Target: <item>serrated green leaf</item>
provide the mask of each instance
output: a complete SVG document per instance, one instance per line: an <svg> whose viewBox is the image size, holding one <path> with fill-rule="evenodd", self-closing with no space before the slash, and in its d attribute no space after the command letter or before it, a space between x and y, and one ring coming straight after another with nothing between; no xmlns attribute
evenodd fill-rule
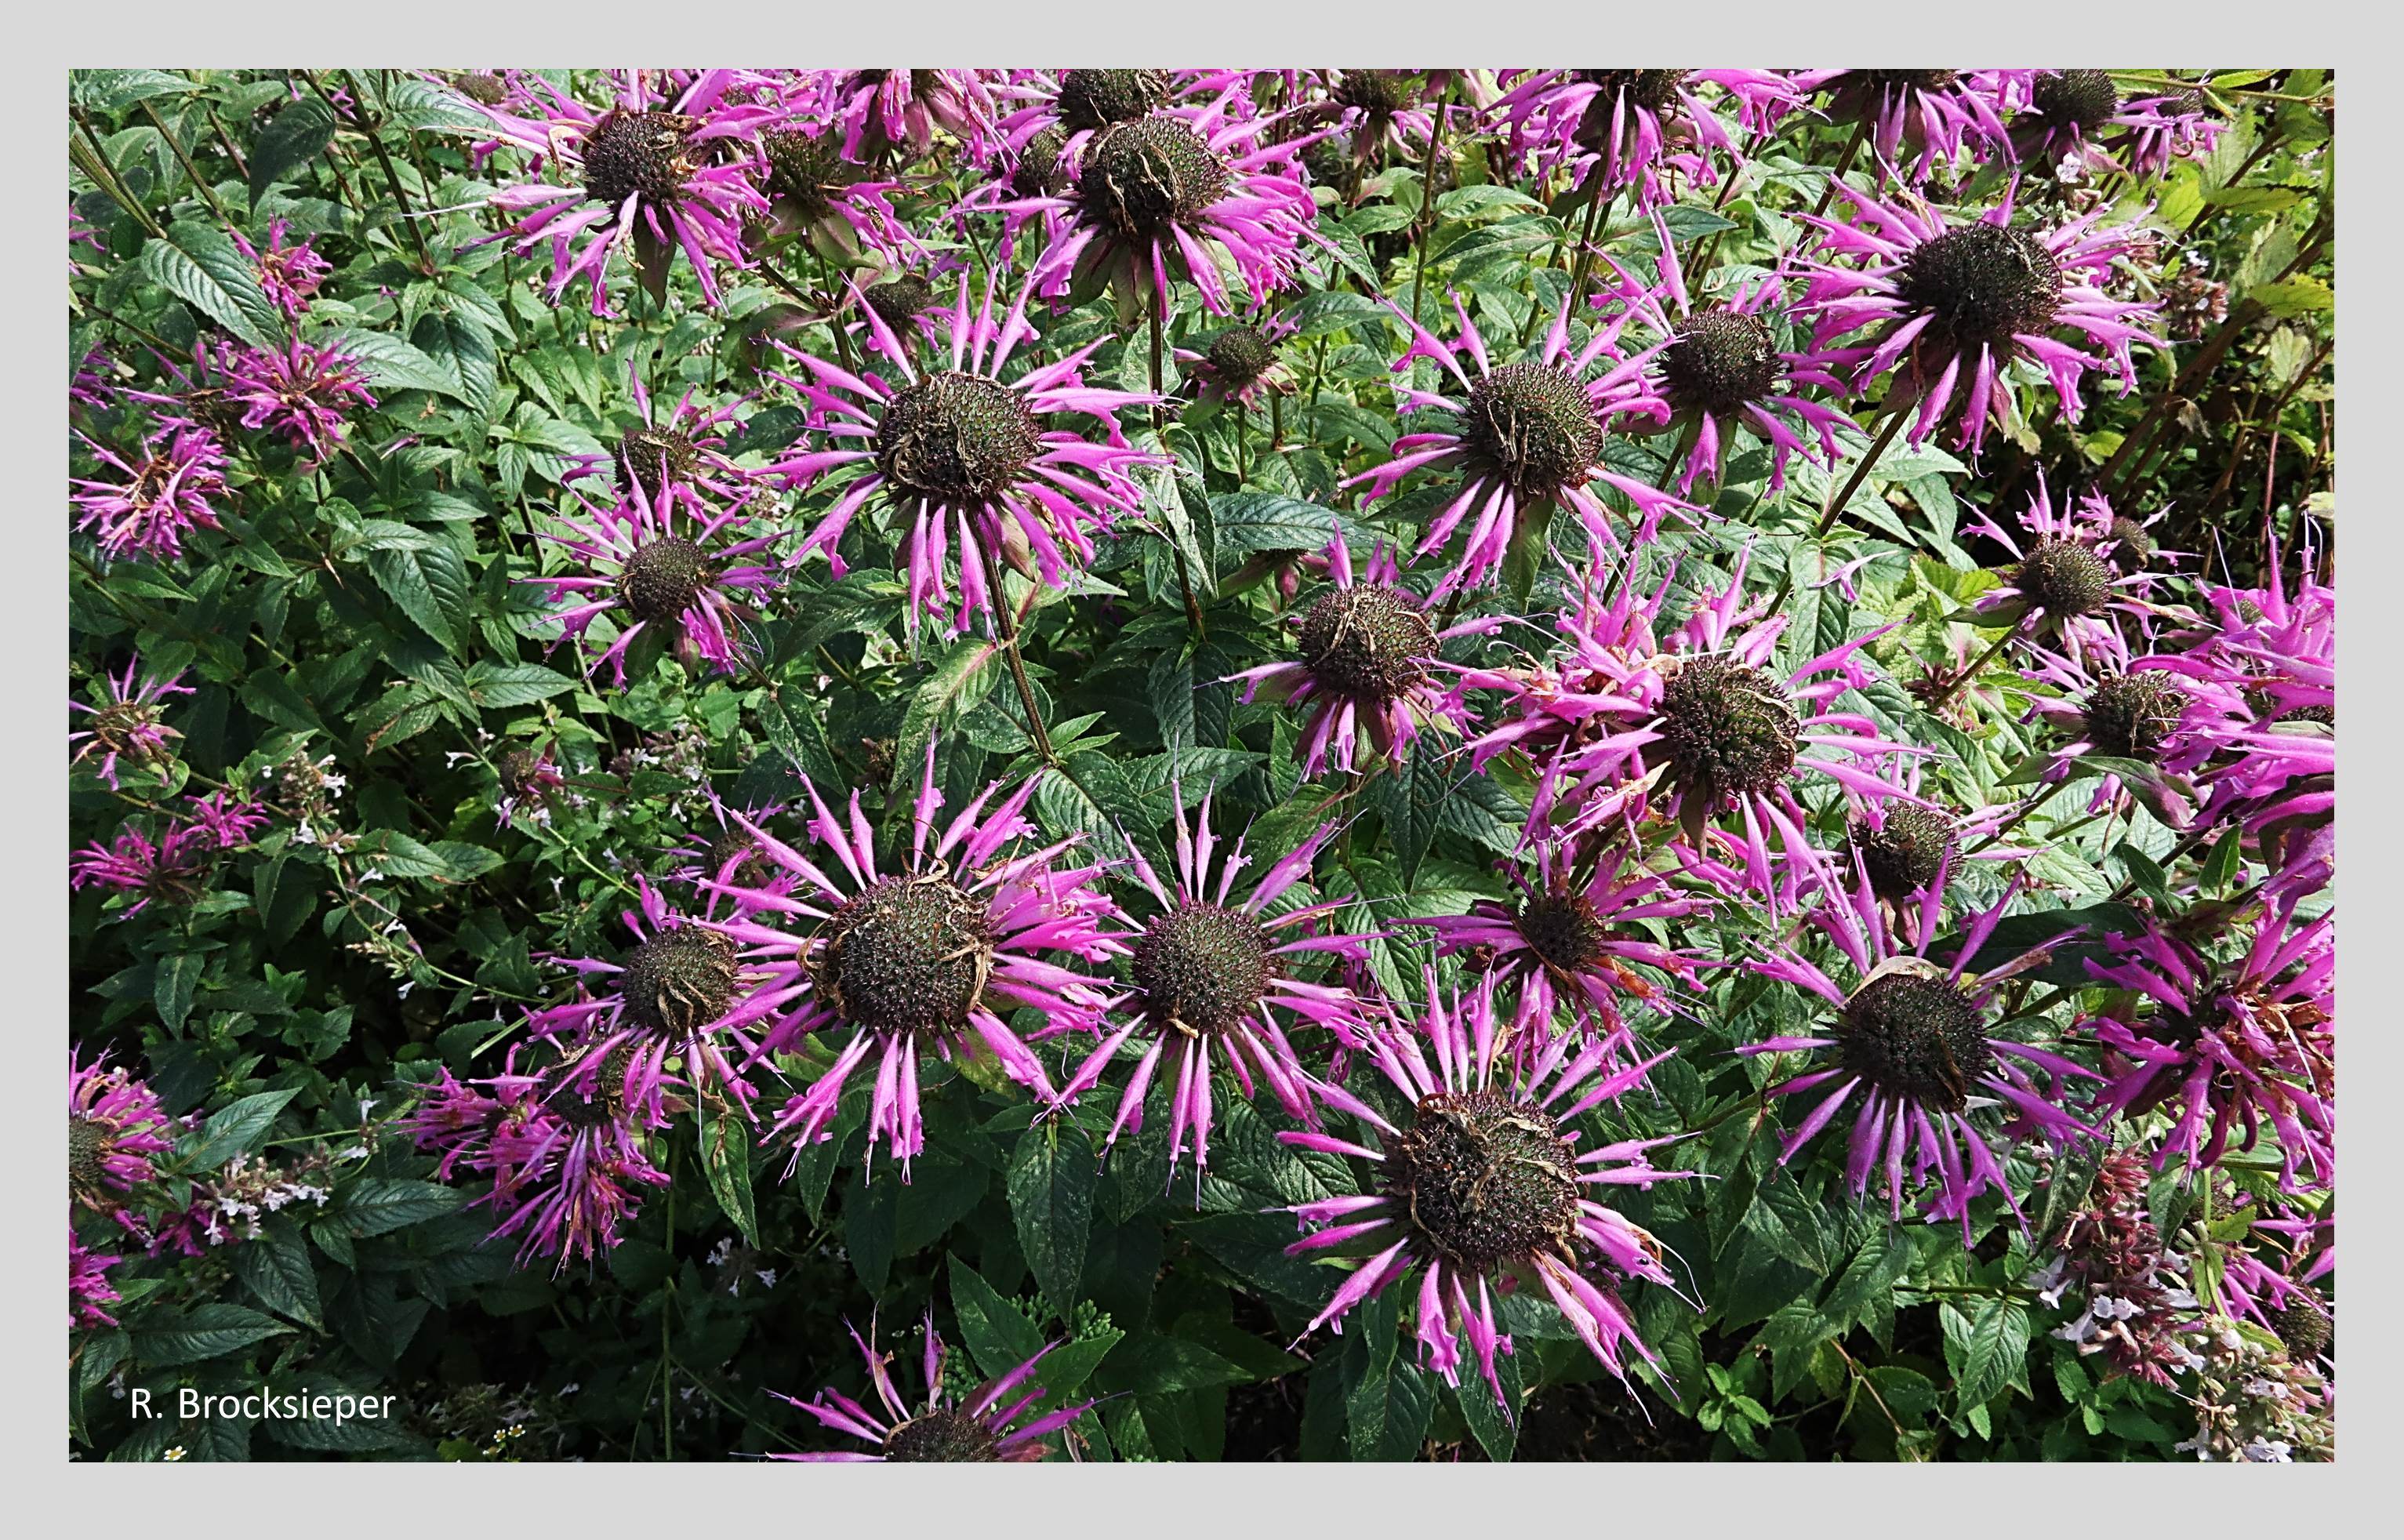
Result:
<svg viewBox="0 0 2404 1540"><path fill-rule="evenodd" d="M756 1247L759 1243L750 1160L752 1142L748 1125L738 1115L722 1112L706 1114L701 1122L700 1149L710 1189L723 1213L734 1223L748 1243Z"/></svg>
<svg viewBox="0 0 2404 1540"><path fill-rule="evenodd" d="M160 1318L132 1334L136 1361L152 1367L171 1367L221 1358L269 1337L292 1332L293 1328L258 1311L227 1303L202 1304L182 1314Z"/></svg>
<svg viewBox="0 0 2404 1540"><path fill-rule="evenodd" d="M259 1093L241 1099L211 1115L183 1162L190 1170L214 1170L234 1155L253 1151L264 1139L278 1113L299 1094L296 1088Z"/></svg>
<svg viewBox="0 0 2404 1540"><path fill-rule="evenodd" d="M494 665L481 662L468 669L467 689L477 705L489 708L504 708L530 704L576 690L578 680L545 665L526 664Z"/></svg>
<svg viewBox="0 0 2404 1540"><path fill-rule="evenodd" d="M380 549L368 552L368 565L378 584L411 621L447 651L455 651L458 647L457 623L465 617L470 602L470 587L466 567L455 549L443 542L418 549Z"/></svg>
<svg viewBox="0 0 2404 1540"><path fill-rule="evenodd" d="M261 288L253 266L222 231L192 221L180 221L171 227L164 239L154 238L145 244L137 262L142 273L254 347L273 347L284 325L281 316Z"/></svg>
<svg viewBox="0 0 2404 1540"><path fill-rule="evenodd" d="M283 106L255 139L248 158L250 191L254 204L269 188L285 178L328 149L337 127L331 109L314 95L303 95Z"/></svg>
<svg viewBox="0 0 2404 1540"><path fill-rule="evenodd" d="M465 1199L462 1192L432 1183L410 1180L370 1178L357 1182L342 1194L336 1214L347 1235L355 1239L366 1239L388 1233L457 1210Z"/></svg>
<svg viewBox="0 0 2404 1540"><path fill-rule="evenodd" d="M338 329L328 333L327 338L357 361L370 385L380 391L422 390L467 402L470 401L459 374L446 362L427 354L411 343L390 333L358 329Z"/></svg>
<svg viewBox="0 0 2404 1540"><path fill-rule="evenodd" d="M1092 1225L1097 1160L1080 1136L1055 1122L1029 1127L1021 1137L1009 1167L1007 1192L1020 1247L1049 1304L1061 1320L1073 1322Z"/></svg>
<svg viewBox="0 0 2404 1540"><path fill-rule="evenodd" d="M271 1309L314 1328L322 1325L316 1277L305 1243L297 1229L278 1223L259 1239L227 1249L236 1276Z"/></svg>

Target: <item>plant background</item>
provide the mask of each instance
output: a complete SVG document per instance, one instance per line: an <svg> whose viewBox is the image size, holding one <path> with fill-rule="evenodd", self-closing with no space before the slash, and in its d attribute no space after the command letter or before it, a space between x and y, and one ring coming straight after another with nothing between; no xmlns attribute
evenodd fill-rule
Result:
<svg viewBox="0 0 2404 1540"><path fill-rule="evenodd" d="M68 1372L74 1449L106 1458L706 1458L828 1445L773 1394L860 1380L846 1321L900 1338L927 1307L987 1374L1062 1334L1050 1391L1113 1397L1078 1428L1086 1458L2167 1458L2194 1423L2182 1399L2082 1361L2029 1283L2068 1200L2037 1194L2027 1236L1996 1225L1966 1253L1949 1226L1891 1226L1836 1192L1826 1158L1772 1175L1776 1127L1751 1117L1763 1074L1723 1050L1808 1019L1794 992L1722 975L1635 1121L1703 1129L1690 1159L1715 1178L1628 1197L1690 1265L1702 1312L1641 1285L1631 1297L1681 1395L1628 1392L1541 1319L1518 1321L1526 1414L1513 1430L1415 1367L1388 1297L1343 1334L1288 1350L1328 1288L1271 1209L1351 1180L1272 1138L1276 1113L1232 1101L1199 1201L1166 1184L1158 1126L1097 1171L1097 1098L1064 1127L1028 1131L1025 1099L972 1064L929 1085L932 1144L909 1184L860 1182L860 1114L782 1182L782 1155L704 1152L689 1118L661 1146L674 1177L600 1265L528 1268L392 1125L436 1066L489 1074L525 1008L561 990L542 955L609 955L633 874L666 871L708 785L733 803L788 798L797 779L903 791L930 739L949 789L1040 771L991 643L903 638L900 584L873 558L838 582L814 563L768 608L756 671L731 679L664 661L621 691L582 679L525 585L566 470L633 424L630 365L660 398L749 399L732 453L764 458L797 438L802 415L750 371L760 327L792 319L792 297L744 273L706 309L679 266L667 297L605 322L543 297L536 266L486 244L491 171L469 161L476 116L440 81L390 71L106 70L71 79L73 211L97 239L71 250L71 370L97 347L143 383L208 336L266 340L274 317L227 231L285 222L334 263L308 323L357 353L380 401L315 470L265 434L236 434L226 525L179 563L106 562L70 540L74 686L134 657L196 687L174 706L175 759L112 790L78 765L68 787L76 843L219 783L258 790L280 816L195 902L119 919L95 890L72 896L72 1041L133 1066L191 1130L163 1165L172 1184L246 1156L289 1167L335 1155L329 1201L270 1218L259 1239L120 1267L119 1327L74 1334ZM1340 486L1388 455L1397 330L1375 298L1459 290L1506 321L1563 291L1579 212L1495 186L1480 155L1458 155L1429 216L1420 166L1394 156L1319 217L1344 254L1279 305L1293 323L1286 453L1263 455L1261 416L1186 410L1167 434L1178 472L1150 479L1152 525L1104 544L1090 595L1038 595L1027 652L1059 762L1032 805L1047 833L1162 840L1172 778L1272 849L1326 818L1343 782L1299 780L1291 717L1214 680L1284 653L1274 586L1243 579L1341 530L1358 552L1413 514ZM1939 447L1889 453L1851 506L1879 529L1857 598L1807 585L1794 595L1796 653L1902 618L1876 655L1891 679L1950 656L1966 630L1942 619L1994 583L2006 553L1966 532L1973 508L2016 512L2035 473L2109 478L2175 550L2220 552L2235 582L2256 581L2266 531L2331 518L2331 85L2325 72L2240 70L2211 78L2221 145L2125 197L2227 289L2227 323L2143 359L2144 389L1992 444L1977 469ZM1421 758L1367 785L1349 847L1317 879L1364 930L1497 896L1528 788ZM2060 908L2201 902L2247 886L2233 845L2191 851L2146 815L2080 824L2075 794L2033 819L2036 889ZM1724 262L1760 261L1787 241L1845 140L1823 121L1758 145L1735 197L1688 194L1669 225ZM128 1387L245 1389L394 1390L409 1415L394 1429L128 1421ZM1806 466L1773 497L1759 453L1738 456L1682 605L1748 530L1771 568L1808 531L1828 483ZM1946 786L1970 805L2006 799L2035 740L2008 709L1951 729L1895 691L1876 705L1948 755ZM572 788L547 827L495 823L504 754L554 742ZM1048 347L1109 336L1090 373L1143 390L1146 350L1101 301L1039 321ZM2244 1238L2196 1210L2204 1189L2164 1180L2150 1195L2156 1225L2202 1255ZM911 213L944 206L974 173L940 154L912 170ZM1376 980L1408 1001L1425 944L1407 930L1377 946ZM1702 949L1734 956L1758 930L1737 909L1692 928ZM1597 240L1624 261L1650 252L1649 225L1609 217ZM1653 481L1668 441L1614 439L1614 465ZM1209 632L1189 637L1170 542L1196 575ZM330 801L285 776L297 755L348 778ZM124 454L132 417L97 412L76 426ZM2263 1162L2231 1157L2219 1179L2267 1194ZM351 837L338 849L293 836L314 816ZM1172 342L1211 333L1186 290ZM1558 571L1515 609L1545 614Z"/></svg>

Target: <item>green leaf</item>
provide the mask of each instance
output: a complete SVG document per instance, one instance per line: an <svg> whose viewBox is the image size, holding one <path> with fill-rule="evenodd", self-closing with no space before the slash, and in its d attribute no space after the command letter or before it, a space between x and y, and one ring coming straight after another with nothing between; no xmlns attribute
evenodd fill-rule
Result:
<svg viewBox="0 0 2404 1540"><path fill-rule="evenodd" d="M1937 1393L1935 1386L1926 1377L1908 1368L1890 1365L1881 1365L1866 1370L1865 1378L1889 1413L1908 1430L1919 1423L1936 1404Z"/></svg>
<svg viewBox="0 0 2404 1540"><path fill-rule="evenodd" d="M152 69L100 69L70 71L70 101L77 106L110 117L143 100L165 95L191 93L196 88L188 77Z"/></svg>
<svg viewBox="0 0 2404 1540"><path fill-rule="evenodd" d="M1948 1358L1956 1377L1956 1404L1964 1409L1982 1405L2023 1374L2031 1325L2026 1309L2014 1299L1992 1297L1979 1300L1975 1317L1967 1317L1956 1307L1948 1304L1941 1311Z"/></svg>
<svg viewBox="0 0 2404 1540"><path fill-rule="evenodd" d="M455 315L429 315L419 322L412 335L434 367L458 381L457 398L479 414L492 411L498 382L498 357L493 343L481 328L464 316Z"/></svg>
<svg viewBox="0 0 2404 1540"><path fill-rule="evenodd" d="M541 665L524 664L496 665L480 661L468 669L466 676L468 693L477 705L489 708L504 708L530 704L576 690L578 680Z"/></svg>
<svg viewBox="0 0 2404 1540"><path fill-rule="evenodd" d="M864 1170L862 1181L846 1185L843 1201L843 1229L845 1243L861 1283L873 1294L882 1293L894 1253L900 1186L890 1173L881 1182L868 1180Z"/></svg>
<svg viewBox="0 0 2404 1540"><path fill-rule="evenodd" d="M463 1193L430 1182L377 1178L361 1180L340 1196L338 1214L347 1234L354 1239L365 1239L388 1233L458 1209L464 1200Z"/></svg>
<svg viewBox="0 0 2404 1540"><path fill-rule="evenodd" d="M185 1160L189 1169L203 1171L215 1169L235 1155L253 1151L264 1139L280 1111L299 1094L297 1088L259 1093L241 1099L211 1115Z"/></svg>
<svg viewBox="0 0 2404 1540"><path fill-rule="evenodd" d="M1002 1296L973 1268L955 1254L949 1261L952 1305L968 1350L983 1375L995 1379L1017 1367L1041 1349L1046 1338L1041 1326L1015 1305Z"/></svg>
<svg viewBox="0 0 2404 1540"><path fill-rule="evenodd" d="M447 883L467 882L499 865L498 853L466 842L443 841L430 846L397 830L372 830L359 839L357 849L375 859L377 868L386 876L428 879Z"/></svg>
<svg viewBox="0 0 2404 1540"><path fill-rule="evenodd" d="M1059 1124L1048 1123L1028 1128L1021 1137L1009 1169L1007 1191L1021 1249L1054 1310L1063 1322L1073 1321L1092 1224L1097 1162L1080 1138L1063 1141Z"/></svg>
<svg viewBox="0 0 2404 1540"><path fill-rule="evenodd" d="M2108 932L2136 933L2144 929L2144 917L2125 903L2104 903L2082 908L2042 911L2009 916L2001 920L1963 971L1973 975L1992 971L2041 945L2051 945L2051 960L2034 972L2033 976L2055 986L2083 987L2092 982L2083 967L2086 959L2104 959L2104 938ZM1931 961L1950 967L1966 939L1958 932L1933 942L1925 954Z"/></svg>
<svg viewBox="0 0 2404 1540"><path fill-rule="evenodd" d="M470 405L466 388L456 371L400 337L385 332L353 329L336 329L326 336L358 361L370 385L380 391L419 390L442 395Z"/></svg>
<svg viewBox="0 0 2404 1540"><path fill-rule="evenodd" d="M1180 1337L1146 1334L1128 1337L1108 1355L1100 1370L1108 1386L1152 1394L1166 1394L1249 1382L1252 1377L1241 1366L1198 1343Z"/></svg>
<svg viewBox="0 0 2404 1540"><path fill-rule="evenodd" d="M255 138L248 160L251 198L255 205L265 190L325 151L332 140L337 126L331 109L314 95L306 95L287 103Z"/></svg>
<svg viewBox="0 0 2404 1540"><path fill-rule="evenodd" d="M1235 493L1212 499L1215 533L1222 552L1316 552L1324 549L1336 533L1335 518L1328 509L1308 501L1274 493Z"/></svg>
<svg viewBox="0 0 2404 1540"><path fill-rule="evenodd" d="M426 130L454 129L490 132L492 120L473 108L460 96L430 82L405 76L388 76L382 92L382 105L392 120L407 127Z"/></svg>
<svg viewBox="0 0 2404 1540"><path fill-rule="evenodd" d="M1869 1237L1838 1278L1816 1312L1838 1332L1850 1330L1883 1304L1891 1308L1893 1287L1908 1272L1914 1254L1908 1237L1881 1228Z"/></svg>
<svg viewBox="0 0 2404 1540"><path fill-rule="evenodd" d="M322 1326L317 1283L306 1244L298 1231L285 1223L271 1226L260 1239L226 1248L236 1276L270 1309L314 1328Z"/></svg>
<svg viewBox="0 0 2404 1540"><path fill-rule="evenodd" d="M1474 1358L1463 1365L1461 1384L1454 1394L1465 1423L1490 1461L1500 1463L1513 1461L1517 1437L1516 1420L1524 1397L1518 1356L1515 1353L1497 1353L1496 1372L1508 1404L1498 1403Z"/></svg>
<svg viewBox="0 0 2404 1540"><path fill-rule="evenodd" d="M1394 1351L1394 1337L1389 1332L1382 1356L1371 1343L1368 1366L1345 1399L1350 1457L1355 1462L1400 1462L1415 1460L1424 1443L1436 1401L1429 1379Z"/></svg>
<svg viewBox="0 0 2404 1540"><path fill-rule="evenodd" d="M193 221L178 221L162 239L154 238L144 245L137 264L143 273L257 348L273 347L283 328L283 318L264 294L253 266L221 230Z"/></svg>
<svg viewBox="0 0 2404 1540"><path fill-rule="evenodd" d="M2270 315L2285 317L2328 311L2334 308L2334 293L2329 284L2310 274L2299 274L2292 278L2262 286L2255 289L2248 298L2262 305Z"/></svg>
<svg viewBox="0 0 2404 1540"><path fill-rule="evenodd" d="M1002 670L1002 650L999 641L971 638L959 639L937 663L933 672L912 694L897 737L889 797L902 802L914 797L925 770L927 749L938 730L955 722L997 685Z"/></svg>
<svg viewBox="0 0 2404 1540"><path fill-rule="evenodd" d="M1367 802L1380 813L1405 886L1411 884L1441 822L1441 809L1453 791L1472 775L1465 757L1451 761L1433 739L1422 738L1406 759L1381 771L1367 784Z"/></svg>
<svg viewBox="0 0 2404 1540"><path fill-rule="evenodd" d="M748 1124L739 1116L722 1112L704 1116L700 1138L702 1156L711 1191L720 1209L753 1247L759 1246L750 1161L752 1143Z"/></svg>
<svg viewBox="0 0 2404 1540"><path fill-rule="evenodd" d="M163 1024L170 1032L180 1035L185 1020L189 1015L196 987L207 959L201 954L166 954L156 959L152 1000Z"/></svg>
<svg viewBox="0 0 2404 1540"><path fill-rule="evenodd" d="M225 1356L272 1337L289 1333L293 1328L254 1309L225 1303L203 1304L182 1315L167 1317L133 1334L135 1358L150 1367L168 1367L203 1362Z"/></svg>
<svg viewBox="0 0 2404 1540"><path fill-rule="evenodd" d="M1309 292L1284 308L1283 315L1296 326L1295 337L1307 340L1343 331L1374 321L1382 321L1388 314L1377 301L1342 289Z"/></svg>
<svg viewBox="0 0 2404 1540"><path fill-rule="evenodd" d="M378 584L410 620L448 651L457 651L456 622L466 616L471 589L464 563L454 547L442 542L421 549L379 549L368 553L368 565Z"/></svg>

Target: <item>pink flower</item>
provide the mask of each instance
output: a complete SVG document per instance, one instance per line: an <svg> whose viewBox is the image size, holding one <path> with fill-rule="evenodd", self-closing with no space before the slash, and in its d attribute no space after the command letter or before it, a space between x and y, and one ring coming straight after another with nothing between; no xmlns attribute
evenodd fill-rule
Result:
<svg viewBox="0 0 2404 1540"><path fill-rule="evenodd" d="M288 318L296 321L310 309L310 300L332 266L313 249L307 238L287 247L283 241L289 223L280 217L270 224L268 247L263 251L253 245L238 228L230 231L233 241L257 268L263 292Z"/></svg>
<svg viewBox="0 0 2404 1540"><path fill-rule="evenodd" d="M136 556L173 561L183 556L183 539L194 529L221 527L212 498L225 494L227 455L212 429L180 418L168 418L146 440L141 459L130 462L88 438L84 440L95 455L125 478L122 483L71 477L70 501L81 511L75 527L94 534L104 556L115 560Z"/></svg>
<svg viewBox="0 0 2404 1540"><path fill-rule="evenodd" d="M1033 829L1023 811L1039 785L1033 778L992 806L1001 783L991 783L939 832L934 746L930 744L906 851L880 858L857 790L843 819L809 786L815 853L788 845L739 813L731 816L767 860L800 880L790 887L701 885L737 901L739 915L710 925L711 932L743 947L743 964L762 975L762 1006L783 1012L753 1056L796 1053L814 1035L847 1026L851 1033L829 1067L782 1111L771 1133L803 1143L829 1140L846 1085L873 1055L876 1061L868 1139L884 1141L904 1172L925 1143L919 1085L929 1055L946 1061L961 1052L989 1051L1008 1077L1049 1101L1054 1092L1041 1063L1003 1017L1011 1010L1032 1007L1055 1026L1093 1030L1107 999L1104 983L1050 960L1060 955L1096 963L1125 949L1100 927L1119 910L1095 885L1100 867L1059 865L1071 840L1027 850L1019 841ZM830 855L840 877L820 863Z"/></svg>
<svg viewBox="0 0 2404 1540"><path fill-rule="evenodd" d="M1242 838L1222 859L1210 825L1211 798L1206 793L1193 827L1188 829L1181 792L1175 803L1177 864L1166 883L1130 843L1133 873L1160 908L1130 940L1134 1013L1096 1047L1055 1099L1064 1105L1098 1082L1124 1044L1140 1030L1151 1037L1124 1089L1104 1151L1123 1133L1141 1129L1147 1092L1165 1058L1173 1065L1168 1155L1172 1172L1192 1135L1197 1193L1207 1163L1216 1069L1223 1063L1250 1100L1254 1069L1289 1116L1313 1121L1303 1063L1287 1037L1287 1026L1325 1028L1342 1042L1358 1041L1369 1029L1361 1003L1349 988L1299 976L1294 968L1313 956L1366 960L1367 937L1321 932L1316 922L1344 903L1317 903L1274 911L1269 906L1305 881L1336 825L1324 824L1268 868L1240 903L1230 903L1237 875L1250 864Z"/></svg>
<svg viewBox="0 0 2404 1540"><path fill-rule="evenodd" d="M1226 680L1245 682L1247 703L1256 695L1307 708L1309 712L1294 751L1307 777L1318 777L1331 763L1346 774L1383 760L1400 761L1423 734L1459 735L1469 721L1458 689L1441 690L1433 680L1437 670L1449 666L1437 655L1441 642L1456 636L1490 632L1502 623L1496 617L1472 619L1439 633L1425 617L1423 602L1402 587L1393 557L1381 544L1374 553L1362 581L1356 581L1349 552L1340 534L1326 548L1335 589L1318 599L1297 621L1297 658L1241 671Z"/></svg>
<svg viewBox="0 0 2404 1540"><path fill-rule="evenodd" d="M1655 1169L1647 1153L1677 1138L1609 1141L1581 1152L1579 1118L1635 1086L1656 1059L1604 1073L1611 1047L1562 1033L1530 1059L1503 1070L1508 1037L1494 1011L1492 979L1447 1004L1429 972L1426 1015L1414 1029L1388 1029L1372 1035L1366 1052L1411 1111L1400 1125L1334 1083L1314 1083L1315 1096L1375 1131L1377 1148L1315 1131L1280 1132L1281 1142L1370 1162L1377 1177L1362 1192L1290 1208L1311 1234L1286 1249L1291 1255L1366 1255L1306 1329L1312 1332L1418 1271L1411 1309L1422 1365L1459 1386L1463 1332L1498 1402L1510 1409L1496 1369L1497 1354L1514 1351L1496 1317L1496 1296L1529 1283L1539 1285L1589 1352L1624 1379L1623 1348L1658 1366L1620 1295L1618 1279L1634 1278L1674 1289L1659 1240L1585 1189L1652 1183L1694 1173Z"/></svg>

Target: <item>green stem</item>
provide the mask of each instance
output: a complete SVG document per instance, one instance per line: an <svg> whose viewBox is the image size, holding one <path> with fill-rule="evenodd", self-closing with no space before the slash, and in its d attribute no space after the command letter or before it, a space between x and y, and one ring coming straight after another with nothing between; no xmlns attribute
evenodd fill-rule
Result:
<svg viewBox="0 0 2404 1540"><path fill-rule="evenodd" d="M1006 661L1020 697L1029 734L1041 760L1048 767L1059 765L1023 664L1014 607L1006 596L999 564L989 539L979 542L990 603L1004 649Z"/></svg>
<svg viewBox="0 0 2404 1540"><path fill-rule="evenodd" d="M1812 212L1815 217L1824 216L1866 138L1868 131L1868 120L1865 117L1857 125Z"/></svg>
<svg viewBox="0 0 2404 1540"><path fill-rule="evenodd" d="M1569 312L1574 315L1583 300L1585 286L1590 271L1596 231L1606 198L1599 187L1589 205L1581 231L1567 306Z"/></svg>
<svg viewBox="0 0 2404 1540"><path fill-rule="evenodd" d="M2017 813L1977 846L1965 852L1965 856L1973 856L1995 845L2071 783L2068 777L2062 780L2056 782L2041 793L2024 803Z"/></svg>
<svg viewBox="0 0 2404 1540"><path fill-rule="evenodd" d="M149 101L146 99L140 105L142 110L193 183L196 189L221 223L231 226L235 223L219 201L213 187L209 184L189 153Z"/></svg>
<svg viewBox="0 0 2404 1540"><path fill-rule="evenodd" d="M2006 628L1984 652L1955 674L1939 696L1924 707L1932 715L1939 711L2018 635L2018 625Z"/></svg>
<svg viewBox="0 0 2404 1540"><path fill-rule="evenodd" d="M353 117L369 143L388 184L401 222L408 229L419 258L420 271L429 276L437 270L426 245L421 223L410 205L396 168L369 114L366 93L355 75L347 67L341 72L349 88L354 103Z"/></svg>
<svg viewBox="0 0 2404 1540"><path fill-rule="evenodd" d="M165 232L144 204L135 199L118 177L87 115L76 108L71 115L82 133L88 147L80 147L70 142L70 158L77 161L96 186L117 203L155 239L165 240Z"/></svg>
<svg viewBox="0 0 2404 1540"><path fill-rule="evenodd" d="M1876 465L1908 414L1907 410L1899 408L1891 412L1887 422L1858 464L1840 493L1834 497L1823 515L1815 530L1815 539L1824 539Z"/></svg>
<svg viewBox="0 0 2404 1540"><path fill-rule="evenodd" d="M1446 121L1446 110L1455 88L1448 86L1445 96L1434 110L1428 150L1421 167L1422 202L1415 232L1415 243L1418 248L1413 291L1412 317L1415 323L1419 320L1429 252L1429 240L1435 223L1435 194L1434 175Z"/></svg>

